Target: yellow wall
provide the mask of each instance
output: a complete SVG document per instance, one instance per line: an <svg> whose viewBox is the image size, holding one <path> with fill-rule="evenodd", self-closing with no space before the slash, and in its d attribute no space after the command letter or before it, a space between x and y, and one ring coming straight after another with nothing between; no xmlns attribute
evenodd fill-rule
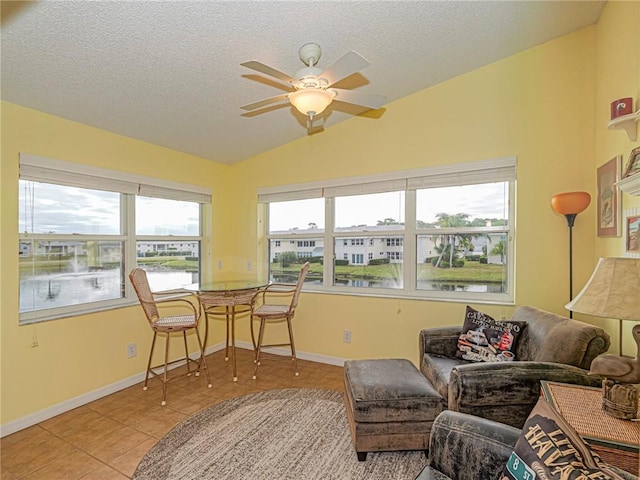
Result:
<svg viewBox="0 0 640 480"><path fill-rule="evenodd" d="M599 25L579 31L389 104L380 119L358 117L329 128L321 134L306 137L230 167L144 143L2 102L2 143L0 228L2 285L0 297L2 372L2 424L142 372L150 335L138 306L18 328L18 260L9 244L16 246L18 151L198 184L214 188L212 262L223 259L224 273L245 271L246 261L257 261L258 228L255 190L259 187L397 170L514 155L518 158L517 208L516 305L528 304L563 314L568 295L568 231L565 219L551 212L550 197L561 191L586 190L595 195L595 168L616 153L627 153L632 148L621 132L606 131L608 104L614 98L639 94L638 31L639 3L608 2ZM297 348L302 352L344 358L400 356L417 361L417 333L422 327L460 323L465 304L307 293L303 296L295 323ZM577 219L574 238L574 279L577 290L586 281L598 256L619 253L621 239L596 239L593 205ZM509 316L514 307L475 305L490 314ZM124 347L133 341L138 343L139 356L127 361ZM352 330L352 344L341 342L343 329ZM606 326L614 335L615 327L600 319L584 319ZM238 331L240 339L249 340L245 324ZM39 347L30 348L34 332L38 335ZM619 64L615 59L619 55L632 63ZM625 208L639 200L625 198Z"/></svg>
<svg viewBox="0 0 640 480"><path fill-rule="evenodd" d="M640 2L609 2L602 13L597 26L597 64L595 114L595 169L617 155L623 155L623 170L628 160L630 151L640 145L640 134L635 142L631 141L623 130L607 130L607 124L610 119L610 103L618 98L631 97L635 98L635 110L640 110ZM619 237L596 238L595 255L590 263L594 268L598 257L624 256L624 236ZM631 331L634 322L624 322L623 336L624 342L623 350L625 354L631 354L636 350ZM640 206L640 197L635 197L621 192L621 199L622 219L624 223L624 210ZM602 324L610 331L614 345L618 345L618 320L606 321ZM636 133L640 129L636 124Z"/></svg>
<svg viewBox="0 0 640 480"><path fill-rule="evenodd" d="M174 180L213 188L216 199L212 215L222 224L228 223L230 209L224 206L231 169L227 166L124 137L3 102L2 106L1 195L0 221L2 244L10 247L1 249L2 278L0 319L2 355L2 424L145 371L151 335L141 308L137 306L45 322L30 326L18 326L18 233L16 227L18 220L18 156L21 152ZM232 245L220 229L214 229L213 244L227 249ZM138 357L126 359L126 345L134 342L138 345ZM31 347L34 334L38 341L38 348Z"/></svg>
<svg viewBox="0 0 640 480"><path fill-rule="evenodd" d="M516 303L532 305L566 314L563 306L568 300L568 228L565 219L554 214L549 201L555 193L571 190L593 191L594 178L593 100L595 91L595 30L594 26L448 81L390 104L380 119L356 118L260 155L234 167L234 179L239 183L236 192L253 191L259 187L337 177L369 174L513 155L517 157L517 212ZM417 361L417 331L427 326L459 323L463 319L464 304L327 295L306 293L302 299L296 321L296 343L300 350L350 358L400 356ZM594 253L594 211L592 207L576 221L574 251L575 283L580 286L589 277ZM256 225L256 199L239 193L235 201L239 218L247 218L246 225ZM258 236L253 229L250 235L238 239L237 252L253 259ZM495 315L510 315L512 307L483 305L482 310ZM343 329L352 330L352 344L341 343Z"/></svg>

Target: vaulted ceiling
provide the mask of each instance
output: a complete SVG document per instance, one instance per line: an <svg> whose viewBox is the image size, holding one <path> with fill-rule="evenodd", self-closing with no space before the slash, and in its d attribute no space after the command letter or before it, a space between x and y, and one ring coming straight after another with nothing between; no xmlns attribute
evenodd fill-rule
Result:
<svg viewBox="0 0 640 480"><path fill-rule="evenodd" d="M367 59L372 65L338 83L337 87L385 95L388 103L451 78L597 22L605 1L152 1L79 1L2 2L1 99L102 129L230 165L308 134L305 118L286 102L246 114L239 106L289 91L281 82L240 65L254 59L290 75L303 66L298 56L299 47L312 41L323 47L318 66L324 69L352 49ZM334 101L322 115L325 128L364 112L362 108ZM374 115L361 116L359 121L376 122L384 113L384 107ZM313 135L322 135L322 129L315 129Z"/></svg>

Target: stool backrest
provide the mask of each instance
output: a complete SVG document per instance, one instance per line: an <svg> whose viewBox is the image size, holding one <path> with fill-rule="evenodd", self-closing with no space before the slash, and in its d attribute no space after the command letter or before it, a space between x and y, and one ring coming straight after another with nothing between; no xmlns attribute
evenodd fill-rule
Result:
<svg viewBox="0 0 640 480"><path fill-rule="evenodd" d="M141 305L150 324L151 324L160 317L158 311L152 292L150 288L145 270L138 268L134 268L129 275L130 280L135 290Z"/></svg>

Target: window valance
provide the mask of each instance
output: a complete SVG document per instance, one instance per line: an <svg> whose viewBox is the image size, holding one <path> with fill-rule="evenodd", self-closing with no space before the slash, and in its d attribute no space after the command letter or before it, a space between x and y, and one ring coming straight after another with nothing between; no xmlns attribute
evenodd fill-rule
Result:
<svg viewBox="0 0 640 480"><path fill-rule="evenodd" d="M210 188L124 172L77 163L20 153L20 178L24 180L65 185L77 187L103 190L129 194L208 204L212 199L212 192Z"/></svg>

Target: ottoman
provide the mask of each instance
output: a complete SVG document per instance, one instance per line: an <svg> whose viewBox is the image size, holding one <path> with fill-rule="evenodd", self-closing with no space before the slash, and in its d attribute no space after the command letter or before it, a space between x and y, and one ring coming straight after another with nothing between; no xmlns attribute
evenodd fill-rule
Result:
<svg viewBox="0 0 640 480"><path fill-rule="evenodd" d="M445 402L435 389L408 359L374 359L370 360L349 360L344 363L345 405L353 443L359 460L364 461L369 451L428 450L431 427L435 418L443 409Z"/></svg>

